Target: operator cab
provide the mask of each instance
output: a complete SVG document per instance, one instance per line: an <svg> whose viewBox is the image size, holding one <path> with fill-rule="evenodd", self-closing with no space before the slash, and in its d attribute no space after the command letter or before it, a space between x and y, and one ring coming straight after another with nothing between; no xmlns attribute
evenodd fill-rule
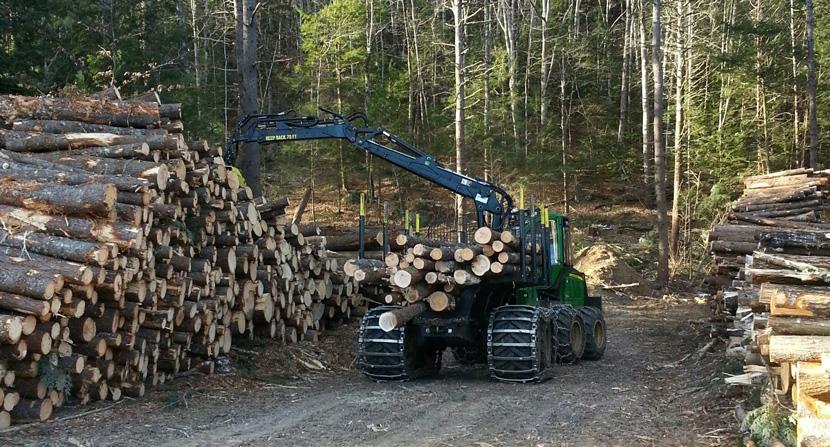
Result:
<svg viewBox="0 0 830 447"><path fill-rule="evenodd" d="M549 213L548 218L550 222L550 245L549 252L551 256L550 262L551 266L562 265L572 265L572 249L571 232L568 217L557 213Z"/></svg>

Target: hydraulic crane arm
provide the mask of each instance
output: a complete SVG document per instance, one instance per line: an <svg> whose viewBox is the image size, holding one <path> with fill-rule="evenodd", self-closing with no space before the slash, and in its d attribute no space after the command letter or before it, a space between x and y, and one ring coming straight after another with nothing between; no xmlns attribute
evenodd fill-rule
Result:
<svg viewBox="0 0 830 447"><path fill-rule="evenodd" d="M352 120L359 119L366 123L366 117L360 114L343 117L329 111L333 118L325 120L316 117L300 117L283 114L251 115L242 119L228 141L225 155L227 163L233 165L237 144L255 142L261 144L268 144L304 140L329 139L339 139L344 140L370 153L435 184L472 200L475 204L480 225L484 225L484 212L492 215L491 227L499 231L506 224L507 218L513 207L513 200L506 191L499 187L483 180L458 173L439 164L433 157L382 128L364 127L356 127L351 124Z"/></svg>

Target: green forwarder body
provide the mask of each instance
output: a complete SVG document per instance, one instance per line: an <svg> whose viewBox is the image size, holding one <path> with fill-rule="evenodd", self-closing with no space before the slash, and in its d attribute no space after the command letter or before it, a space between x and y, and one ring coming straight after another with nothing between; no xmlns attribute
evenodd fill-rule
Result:
<svg viewBox="0 0 830 447"><path fill-rule="evenodd" d="M404 327L386 334L380 334L371 323L390 307L374 308L365 316L361 331L358 356L361 368L370 377L377 380L402 380L436 372L440 367L441 352L446 348L451 348L457 359L465 363L487 363L492 377L499 381L530 382L542 380L548 376L554 363L573 363L581 358L594 359L601 357L605 347L605 328L600 299L588 296L584 275L571 266L571 245L568 217L550 212L543 221L548 225L524 222L530 228L518 229L518 222L512 230L525 234L540 234L545 246L535 257L536 265L527 269L535 274L483 277L481 284L463 288L454 310L439 312L428 310L412 320ZM391 354L381 358L391 364L376 366L372 349L364 340L378 340L377 336L390 339L382 346Z"/></svg>
<svg viewBox="0 0 830 447"><path fill-rule="evenodd" d="M375 380L404 380L437 371L440 366L441 351L450 346L462 361L487 362L492 377L498 380L523 382L540 380L553 362L571 362L583 358L599 358L604 348L604 322L598 300L588 299L583 276L571 267L568 220L565 216L543 212L535 208L515 210L512 198L505 189L486 180L463 174L444 166L428 153L381 127L371 127L365 114L356 113L346 116L322 109L324 116L298 116L291 112L275 114L256 114L242 117L228 139L224 156L227 164L233 167L238 145L248 143L266 145L299 141L337 139L473 202L478 226L501 232L506 227L519 237L522 255L527 249L527 241L534 241L533 247L541 246L540 254L530 249L531 264L529 269L520 268L517 277L487 277L477 286L464 288L452 311L437 313L426 311L404 325L388 332L380 329L380 316L396 307L383 306L370 309L362 320L358 338L358 365L366 375ZM412 311L422 311L424 306L416 303ZM522 257L522 267L526 267L526 258Z"/></svg>

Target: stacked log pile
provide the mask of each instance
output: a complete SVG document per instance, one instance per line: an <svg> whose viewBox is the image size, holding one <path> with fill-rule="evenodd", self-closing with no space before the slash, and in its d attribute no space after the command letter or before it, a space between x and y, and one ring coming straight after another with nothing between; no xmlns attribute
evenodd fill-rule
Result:
<svg viewBox="0 0 830 447"><path fill-rule="evenodd" d="M328 256L325 236L305 236L285 215L288 199L256 203L249 188L240 187L238 178L223 162L220 151L202 142L184 142L180 105L162 103L153 94L127 101L109 97L42 97L0 96L0 113L5 129L0 129L0 427L12 422L47 419L66 399L79 402L144 395L146 385L156 385L187 369L212 373L216 356L229 352L233 337L265 336L288 342L315 340L325 318L341 319L349 315L353 289L335 259ZM327 310L345 301L350 304L341 313Z"/></svg>
<svg viewBox="0 0 830 447"><path fill-rule="evenodd" d="M716 294L713 305L718 315L732 322L728 352L745 357L745 375L728 378L727 382L750 386L768 375L772 380L776 393L790 398L796 411L798 427L798 444L805 446L830 444L830 286L830 225L820 221L820 213L826 204L824 187L827 182L827 173L800 169L750 178L745 182L748 188L744 195L733 207L728 223L714 227L711 247L718 263L717 274L726 276L729 285ZM757 190L775 190L769 193L761 193Z"/></svg>
<svg viewBox="0 0 830 447"><path fill-rule="evenodd" d="M346 275L353 277L360 285L362 294L375 303L405 306L415 305L415 308L392 312L381 324L388 322L388 330L402 325L427 309L439 312L453 309L457 298L465 287L480 284L484 277L521 275L520 242L510 231L498 232L484 226L475 232L473 244L464 244L428 239L400 233L390 240L393 249L383 261L370 259L350 260L344 268ZM526 254L525 271L530 272L531 257Z"/></svg>
<svg viewBox="0 0 830 447"><path fill-rule="evenodd" d="M745 189L742 196L732 204L724 223L715 226L709 236L709 244L716 266L708 280L710 284L720 287L729 286L743 265L746 255L750 255L757 248L759 238L763 233L776 230L797 229L814 229L819 221L828 191L827 186L830 173L823 171L817 172L810 169L796 169L751 177L744 180Z"/></svg>

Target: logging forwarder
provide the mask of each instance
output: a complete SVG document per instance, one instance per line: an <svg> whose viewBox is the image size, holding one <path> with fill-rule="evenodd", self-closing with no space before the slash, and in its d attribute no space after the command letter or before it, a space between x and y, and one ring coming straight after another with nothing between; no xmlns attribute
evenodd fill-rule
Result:
<svg viewBox="0 0 830 447"><path fill-rule="evenodd" d="M518 237L520 268L508 275L483 277L480 284L463 288L453 309L436 312L426 308L405 324L386 332L379 325L380 316L395 307L381 306L371 309L362 319L357 343L358 365L365 375L377 381L401 381L438 373L443 351L450 347L458 360L465 363L486 363L492 379L510 382L536 382L549 377L554 364L601 359L606 348L606 328L600 298L588 296L584 275L573 267L569 220L566 216L538 208L532 203L526 209L523 202L516 208L511 197L503 188L483 180L458 173L441 165L433 157L382 128L368 127L366 117L358 113L346 117L322 109L330 118L284 114L251 115L241 119L227 143L226 162L232 166L238 144L254 142L264 145L306 140L335 139L343 140L437 185L474 202L479 227L488 227L495 235L506 229Z"/></svg>

